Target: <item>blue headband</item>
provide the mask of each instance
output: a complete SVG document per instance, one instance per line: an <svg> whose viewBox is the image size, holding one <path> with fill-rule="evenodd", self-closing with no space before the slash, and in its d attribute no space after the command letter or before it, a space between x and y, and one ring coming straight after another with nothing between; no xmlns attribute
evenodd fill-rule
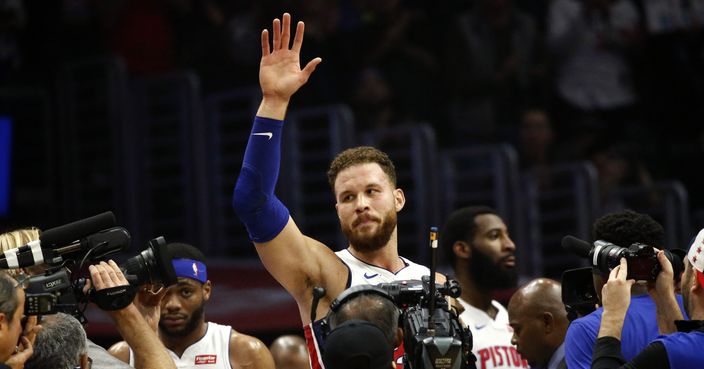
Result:
<svg viewBox="0 0 704 369"><path fill-rule="evenodd" d="M177 277L181 277L193 279L204 283L207 281L207 272L205 264L199 261L194 260L190 259L172 259L172 263Z"/></svg>

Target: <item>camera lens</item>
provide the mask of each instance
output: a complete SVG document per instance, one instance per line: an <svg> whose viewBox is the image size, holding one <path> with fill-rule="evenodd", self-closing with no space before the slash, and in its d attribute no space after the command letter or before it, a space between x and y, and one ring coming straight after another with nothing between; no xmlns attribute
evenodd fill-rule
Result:
<svg viewBox="0 0 704 369"><path fill-rule="evenodd" d="M165 241L163 237L159 237L150 241L148 248L144 250L139 254L131 258L126 261L123 268L126 275L131 277L137 281L130 281L131 284L137 285L152 284L152 285L159 284L165 286L169 286L176 283L177 279Z"/></svg>
<svg viewBox="0 0 704 369"><path fill-rule="evenodd" d="M619 264L621 258L626 256L628 249L621 247L605 241L597 240L599 241L594 242L594 247L590 253L590 259L592 260L593 266L599 269L603 274L608 274L610 270Z"/></svg>

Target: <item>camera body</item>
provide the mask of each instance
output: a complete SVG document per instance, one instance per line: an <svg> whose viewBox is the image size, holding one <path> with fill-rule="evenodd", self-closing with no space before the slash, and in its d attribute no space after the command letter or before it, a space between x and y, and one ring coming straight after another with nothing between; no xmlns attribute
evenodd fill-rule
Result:
<svg viewBox="0 0 704 369"><path fill-rule="evenodd" d="M73 315L82 323L86 323L81 306L87 304L89 297L102 308L111 310L123 307L130 303L136 291L134 287L144 284L159 284L166 286L174 284L177 280L166 245L164 237L158 237L149 241L148 247L139 254L128 259L121 267L123 272L131 287L119 289L108 289L108 295L97 293L86 295L83 291L87 276L87 265L101 261L120 250L115 250L108 253L92 253L91 251L100 249L102 245L96 245L85 253L67 254L60 258L48 262L48 267L44 274L30 277L25 292L25 315L46 315L61 312Z"/></svg>
<svg viewBox="0 0 704 369"><path fill-rule="evenodd" d="M594 287L591 267L586 267L567 270L563 272L562 277L561 297L570 321L572 321L578 317L587 315L595 310L595 305L599 304L598 296Z"/></svg>
<svg viewBox="0 0 704 369"><path fill-rule="evenodd" d="M599 269L602 273L607 274L615 267L620 264L620 259L625 257L628 267L627 279L644 280L655 280L661 269L660 265L657 259L657 254L653 247L642 243L633 243L627 248L616 245L612 243L601 240L594 241L594 246L590 252L589 256L593 266Z"/></svg>
<svg viewBox="0 0 704 369"><path fill-rule="evenodd" d="M78 286L72 282L68 270L61 268L60 269L41 275L31 277L25 291L25 315L44 315L53 314L60 312L76 315L74 311L78 304L77 296L82 296L74 289Z"/></svg>
<svg viewBox="0 0 704 369"><path fill-rule="evenodd" d="M450 309L445 296L460 297L460 288L458 282L454 280L449 280L435 289L434 294L430 287L430 281L428 276L424 276L422 281L413 280L379 284L378 287L386 291L402 311L400 318L404 333L405 367L413 369L434 369L438 368L459 369L475 368L475 358L471 351L473 343L471 333L467 328L462 326L456 314Z"/></svg>

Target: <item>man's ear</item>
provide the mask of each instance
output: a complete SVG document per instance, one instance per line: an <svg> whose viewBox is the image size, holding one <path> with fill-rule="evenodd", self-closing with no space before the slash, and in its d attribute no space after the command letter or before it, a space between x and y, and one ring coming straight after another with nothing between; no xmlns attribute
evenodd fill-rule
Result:
<svg viewBox="0 0 704 369"><path fill-rule="evenodd" d="M551 312L543 312L542 317L542 322L544 329L545 333L548 334L552 332L555 328L555 319Z"/></svg>
<svg viewBox="0 0 704 369"><path fill-rule="evenodd" d="M472 249L470 245L466 242L464 241L455 241L455 242L452 247L454 253L458 259L470 259L472 255Z"/></svg>
<svg viewBox="0 0 704 369"><path fill-rule="evenodd" d="M405 204L405 195L402 189L398 188L394 190L395 205L396 211L397 212L398 212L402 210Z"/></svg>
<svg viewBox="0 0 704 369"><path fill-rule="evenodd" d="M691 293L704 297L704 288L699 282L699 275L697 274L701 273L694 269L692 269L693 277L692 279L691 277L692 283L690 287L689 285L690 291Z"/></svg>
<svg viewBox="0 0 704 369"><path fill-rule="evenodd" d="M2 332L6 330L9 322L8 323L8 318L6 314L0 312L0 332Z"/></svg>
<svg viewBox="0 0 704 369"><path fill-rule="evenodd" d="M81 366L79 366L83 369L89 369L91 368L91 364L89 362L89 358L86 352L80 356L80 362Z"/></svg>
<svg viewBox="0 0 704 369"><path fill-rule="evenodd" d="M207 301L209 300L212 289L212 282L209 280L207 280L203 285L204 300Z"/></svg>

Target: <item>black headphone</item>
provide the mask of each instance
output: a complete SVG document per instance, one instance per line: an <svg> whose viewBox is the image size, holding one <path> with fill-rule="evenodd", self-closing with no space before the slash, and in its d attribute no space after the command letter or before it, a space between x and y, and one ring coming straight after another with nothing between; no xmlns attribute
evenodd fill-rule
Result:
<svg viewBox="0 0 704 369"><path fill-rule="evenodd" d="M327 337L331 333L330 322L332 314L337 313L345 303L354 298L361 295L370 294L380 296L392 302L392 304L396 305L392 296L385 290L374 285L368 285L364 284L351 287L345 290L332 301L328 312L321 322L323 334L323 337ZM315 322L315 313L319 301L325 294L325 289L321 287L315 287L313 290L313 302L311 312L311 322Z"/></svg>
<svg viewBox="0 0 704 369"><path fill-rule="evenodd" d="M331 312L337 313L343 304L344 304L348 301L360 295L369 294L377 295L385 298L392 302L395 306L395 301L389 294L387 291L381 288L374 285L363 285L365 284L351 287L342 292L330 305L330 311L328 314L328 318Z"/></svg>

